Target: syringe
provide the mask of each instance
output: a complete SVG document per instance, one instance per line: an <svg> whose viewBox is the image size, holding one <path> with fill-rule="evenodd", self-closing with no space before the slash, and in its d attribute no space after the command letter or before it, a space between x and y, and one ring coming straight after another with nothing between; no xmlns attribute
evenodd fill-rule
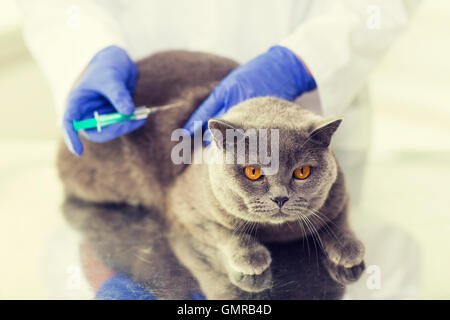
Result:
<svg viewBox="0 0 450 320"><path fill-rule="evenodd" d="M94 117L87 119L78 121L74 119L73 124L75 131L87 129L96 128L98 132L101 132L102 128L113 124L125 121L146 119L148 115L157 112L178 106L182 103L180 102L170 104L161 106L154 106L150 108L145 106L142 106L135 109L135 112L130 115L126 115L119 113L99 114L96 110L94 113Z"/></svg>

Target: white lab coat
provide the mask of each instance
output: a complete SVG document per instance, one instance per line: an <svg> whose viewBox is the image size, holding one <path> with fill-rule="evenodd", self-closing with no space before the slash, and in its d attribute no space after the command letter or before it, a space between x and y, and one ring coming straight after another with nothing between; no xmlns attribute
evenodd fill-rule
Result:
<svg viewBox="0 0 450 320"><path fill-rule="evenodd" d="M186 49L206 51L233 58L242 63L265 51L272 45L280 44L289 48L301 57L311 71L318 85L322 107L326 115L333 116L341 114L355 98L366 83L368 75L397 35L406 27L411 9L410 1L394 0L283 0L279 1L249 0L244 1L238 0L216 1L212 0L134 0L130 1L118 0L18 0L24 14L24 34L27 45L48 78L59 110L63 110L66 98L76 79L96 52L105 47L114 44L124 47L133 59L139 59L153 52L166 49ZM377 9L380 15L377 23Z"/></svg>
<svg viewBox="0 0 450 320"><path fill-rule="evenodd" d="M364 160L368 146L370 126L366 85L369 73L379 61L392 42L406 27L417 0L258 0L134 0L130 1L120 0L18 0L24 14L24 33L26 42L32 54L48 78L55 99L55 103L61 117L69 91L94 54L106 46L115 45L123 47L133 59L139 59L157 51L171 49L184 49L205 51L232 58L242 63L263 52L273 45L280 44L290 49L302 58L315 78L319 90L301 97L303 105L328 117L342 116L344 121L333 142L334 148L347 175L353 199L358 198Z"/></svg>

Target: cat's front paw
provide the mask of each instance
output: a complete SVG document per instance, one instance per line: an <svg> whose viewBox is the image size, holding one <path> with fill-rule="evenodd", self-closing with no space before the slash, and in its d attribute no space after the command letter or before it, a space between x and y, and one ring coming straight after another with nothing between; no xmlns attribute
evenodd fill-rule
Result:
<svg viewBox="0 0 450 320"><path fill-rule="evenodd" d="M242 290L248 292L260 292L270 288L272 285L272 273L270 267L260 274L254 275L244 274L240 272L230 269L228 273L229 277L231 283L238 287Z"/></svg>
<svg viewBox="0 0 450 320"><path fill-rule="evenodd" d="M365 268L363 259L365 250L363 244L359 241L355 239L349 239L339 243L335 243L325 248L326 257L325 258L325 265L327 268L331 277L338 282L342 284L348 284L357 281L360 277Z"/></svg>
<svg viewBox="0 0 450 320"><path fill-rule="evenodd" d="M341 284L346 285L350 284L358 280L361 276L365 268L364 260L359 264L349 268L339 265L335 264L328 259L325 261L325 265L331 278L337 282Z"/></svg>
<svg viewBox="0 0 450 320"><path fill-rule="evenodd" d="M229 264L232 269L237 272L241 273L245 275L259 275L269 268L271 261L271 256L269 250L261 244L258 243L250 247L244 248L240 248L231 254L229 258Z"/></svg>
<svg viewBox="0 0 450 320"><path fill-rule="evenodd" d="M365 249L363 244L359 240L353 239L348 239L341 242L336 242L325 247L325 252L329 260L335 264L346 268L350 268L354 266L359 265L363 261Z"/></svg>

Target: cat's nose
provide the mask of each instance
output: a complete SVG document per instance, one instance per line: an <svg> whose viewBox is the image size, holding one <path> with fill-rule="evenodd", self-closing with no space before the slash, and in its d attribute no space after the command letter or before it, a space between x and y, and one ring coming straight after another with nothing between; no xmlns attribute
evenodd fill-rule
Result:
<svg viewBox="0 0 450 320"><path fill-rule="evenodd" d="M270 200L274 201L273 202L277 203L277 204L280 208L290 199L287 197L276 197Z"/></svg>

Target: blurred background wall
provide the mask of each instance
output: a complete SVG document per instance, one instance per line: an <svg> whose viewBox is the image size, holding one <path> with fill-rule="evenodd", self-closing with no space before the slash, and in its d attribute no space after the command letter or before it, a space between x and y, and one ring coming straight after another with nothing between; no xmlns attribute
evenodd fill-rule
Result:
<svg viewBox="0 0 450 320"><path fill-rule="evenodd" d="M370 85L373 108L373 143L363 192L362 215L368 218L379 218L407 230L418 242L421 250L423 283L422 298L450 298L450 259L449 255L450 233L450 0L429 0L423 2L416 14L408 31L398 40L372 75ZM61 191L54 168L55 148L58 133L51 95L43 75L31 58L24 44L20 28L20 15L12 0L0 0L0 216L0 251L2 257L0 267L0 298L48 298L49 285L46 279L46 264L42 258L49 246L55 246L53 230L62 223L58 207L61 197ZM62 272L60 281L66 281Z"/></svg>
<svg viewBox="0 0 450 320"><path fill-rule="evenodd" d="M0 93L2 97L0 127L0 139L54 139L58 132L55 125L56 121L51 94L44 77L33 61L24 44L20 27L21 16L13 0L0 0Z"/></svg>

